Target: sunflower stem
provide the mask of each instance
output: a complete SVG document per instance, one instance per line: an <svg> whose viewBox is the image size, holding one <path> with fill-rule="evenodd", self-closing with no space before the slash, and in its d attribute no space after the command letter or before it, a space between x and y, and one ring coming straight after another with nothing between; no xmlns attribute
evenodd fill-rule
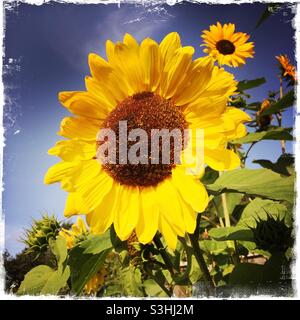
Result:
<svg viewBox="0 0 300 320"><path fill-rule="evenodd" d="M168 297L172 297L172 291L165 287L161 282L161 281L158 280L150 271L146 269L147 274L151 277L150 278L154 280L159 286L168 296ZM165 283L167 283L167 281L164 275L163 276L165 280Z"/></svg>
<svg viewBox="0 0 300 320"><path fill-rule="evenodd" d="M281 100L283 97L283 83L281 75L279 79L280 81L280 87L279 96ZM278 122L278 126L281 127L282 125L282 115L280 111L276 116ZM281 140L281 146L282 154L285 154L286 150L286 145L285 140Z"/></svg>
<svg viewBox="0 0 300 320"><path fill-rule="evenodd" d="M206 284L208 295L211 295L213 292L214 287L215 289L215 284L210 274L207 266L202 254L198 241L200 233L200 228L201 214L198 214L196 226L195 230L193 234L189 234L189 238L192 246L194 255L201 270Z"/></svg>
<svg viewBox="0 0 300 320"><path fill-rule="evenodd" d="M198 237L194 235L196 234L189 234L189 236L191 243L193 249L194 255L201 270L207 287L208 294L211 295L215 286L214 282L210 274L207 266L202 254L200 247L199 248Z"/></svg>
<svg viewBox="0 0 300 320"><path fill-rule="evenodd" d="M165 250L165 249L160 239L160 236L157 234L156 234L153 240L155 244L159 251L162 258L163 259L166 266L171 275L173 276L175 275L175 271L171 260L169 256Z"/></svg>
<svg viewBox="0 0 300 320"><path fill-rule="evenodd" d="M221 197L223 209L223 213L224 215L225 225L226 227L230 227L231 225L229 212L227 202L226 194L222 192ZM228 248L233 250L234 252L235 250L235 245L233 241L227 241ZM220 172L220 175L222 175L222 172Z"/></svg>

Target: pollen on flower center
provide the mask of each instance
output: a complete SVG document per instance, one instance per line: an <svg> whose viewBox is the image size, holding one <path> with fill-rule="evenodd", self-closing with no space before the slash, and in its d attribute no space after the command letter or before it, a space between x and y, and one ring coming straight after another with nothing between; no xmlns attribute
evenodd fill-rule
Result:
<svg viewBox="0 0 300 320"><path fill-rule="evenodd" d="M167 129L171 131L174 129L179 129L184 137L184 131L187 127L187 123L181 110L176 106L172 100L167 100L156 94L149 92L142 92L127 98L118 104L116 108L112 111L104 121L103 128L108 128L114 130L116 137L116 164L107 163L103 164L104 170L117 181L122 184L132 186L155 186L160 182L170 176L175 165L174 160L183 149L177 150L174 146L176 142L171 137L170 142L170 163L166 164L162 163L162 151L161 153L162 143L160 139L159 144L159 159L158 164L151 163L151 129ZM127 131L129 132L134 129L142 129L147 133L148 141L148 150L147 154L148 160L147 164L137 163L139 164L132 164L128 162L124 164L120 162L119 143L122 143L119 130L119 121L127 121ZM132 145L137 142L127 141L127 149L129 150Z"/></svg>
<svg viewBox="0 0 300 320"><path fill-rule="evenodd" d="M219 52L224 55L226 55L233 54L235 51L235 47L233 43L231 41L223 39L224 40L221 40L216 43L216 47Z"/></svg>

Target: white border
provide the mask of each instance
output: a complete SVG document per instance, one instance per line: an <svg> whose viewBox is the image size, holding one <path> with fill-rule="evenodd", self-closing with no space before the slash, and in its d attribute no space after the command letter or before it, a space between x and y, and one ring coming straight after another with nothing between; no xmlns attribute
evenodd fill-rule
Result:
<svg viewBox="0 0 300 320"><path fill-rule="evenodd" d="M4 6L9 6L13 10L15 6L21 3L25 3L35 5L42 5L50 2L80 4L147 4L160 4L165 3L169 5L174 5L183 1L183 0L119 0L29 0L4 0L0 8L0 22L2 26L0 38L2 50L4 56L4 37L5 31ZM294 289L295 293L294 297L285 297L259 296L255 295L246 298L232 297L230 299L249 300L254 300L258 299L265 300L285 300L283 299L294 300L300 298L300 262L298 258L300 247L300 215L295 213L299 212L299 195L296 193L296 202L294 211L296 235L295 254L296 261L292 268L295 284ZM56 296L26 296L18 297L14 295L6 294L4 291L5 274L2 255L4 251L4 243L5 219L3 211L1 209L0 220L0 300L14 300L18 299L23 300L59 300L60 298ZM244 0L209 0L205 1L201 0L186 0L195 3L218 4L234 4L257 3L287 3L296 4L296 13L294 21L296 48L296 57L297 63L300 52L300 44L299 40L300 28L300 8L299 4L300 0L294 0L290 1L280 0L275 1L269 0L260 1ZM1 75L0 90L0 99L2 106L0 110L0 179L3 187L3 158L4 138L3 117L4 95L4 87L2 79L3 71L3 56L0 62ZM299 152L300 122L298 115L299 110L297 102L295 125L295 133L296 141L294 144L294 151L296 158L296 173L300 168L300 163L297 154ZM298 102L300 97L299 83L296 88L297 100ZM296 179L296 191L300 189L300 184L299 179ZM114 300L119 300L130 299L141 300L138 298L127 298L115 298ZM75 298L70 296L62 298L65 300L72 300ZM2 191L0 197L0 204L2 209ZM157 300L157 298L146 298L146 300ZM187 298L185 300L193 300L197 297ZM183 300L182 298L171 298L174 300ZM105 300L111 300L111 298L100 298ZM203 300L208 298L197 298L197 300ZM99 298L89 298L93 300L98 300ZM217 298L210 298L214 300L220 300ZM77 298L79 300L88 298ZM162 300L169 300L167 299L159 299Z"/></svg>

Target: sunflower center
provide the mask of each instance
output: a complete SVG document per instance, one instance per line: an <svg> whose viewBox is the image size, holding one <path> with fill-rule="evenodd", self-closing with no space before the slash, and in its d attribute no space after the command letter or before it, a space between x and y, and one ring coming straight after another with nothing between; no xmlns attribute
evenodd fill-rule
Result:
<svg viewBox="0 0 300 320"><path fill-rule="evenodd" d="M222 54L225 55L233 54L235 51L235 47L233 43L231 41L227 40L221 40L217 42L216 45L217 50Z"/></svg>
<svg viewBox="0 0 300 320"><path fill-rule="evenodd" d="M181 110L176 106L172 100L167 100L156 94L149 92L139 93L127 98L118 104L116 108L112 111L104 121L103 128L112 130L115 134L114 154L116 155L115 159L115 163L102 163L104 169L114 180L126 185L133 186L155 186L172 174L172 170L176 165L183 147L184 129L187 129L187 123ZM131 161L129 155L132 149L137 142L141 143L141 139L135 139L129 138L132 132L141 132L145 133L143 143L147 143L141 148L135 149L137 157L144 160L137 162ZM181 133L178 135L168 135L169 139L168 148L168 161L166 164L163 154L165 150L164 145L164 139L167 137L160 134L167 129L168 133L173 132ZM124 154L121 154L120 149L125 147L128 152L126 161L124 161ZM124 141L124 130L120 128L120 123L126 124L126 136ZM153 153L153 145L158 141L156 153ZM98 141L96 145L100 145L104 142Z"/></svg>

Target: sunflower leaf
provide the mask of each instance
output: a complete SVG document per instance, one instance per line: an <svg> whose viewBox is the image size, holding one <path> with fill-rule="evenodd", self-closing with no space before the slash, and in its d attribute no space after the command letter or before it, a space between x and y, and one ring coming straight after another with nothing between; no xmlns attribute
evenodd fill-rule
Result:
<svg viewBox="0 0 300 320"><path fill-rule="evenodd" d="M207 185L207 189L213 194L218 194L224 192L234 192L245 193L252 196L258 196L275 200L284 200L293 203L294 195L294 176L287 177L283 177L273 171L266 169L238 169L226 172L212 184Z"/></svg>
<svg viewBox="0 0 300 320"><path fill-rule="evenodd" d="M248 228L243 227L239 226L233 226L231 227L213 228L208 231L209 236L215 240L220 241L234 240L247 241L253 241L253 232Z"/></svg>
<svg viewBox="0 0 300 320"><path fill-rule="evenodd" d="M258 20L256 25L255 28L257 28L272 15L280 10L281 6L281 4L269 4Z"/></svg>
<svg viewBox="0 0 300 320"><path fill-rule="evenodd" d="M98 254L104 250L112 248L112 245L110 237L110 232L109 230L104 233L105 234L97 235L92 234L88 235L87 240L83 241L79 244L79 247L85 249L83 252L85 254Z"/></svg>
<svg viewBox="0 0 300 320"><path fill-rule="evenodd" d="M277 127L279 128L272 129L268 131L265 131L250 133L243 137L235 140L231 141L231 143L236 144L246 144L263 140L281 140L292 141L293 137L289 132L293 128L287 128Z"/></svg>
<svg viewBox="0 0 300 320"><path fill-rule="evenodd" d="M260 165L264 168L266 168L278 173L286 176L290 176L294 171L294 157L290 154L283 154L285 155L281 155L278 159L277 162L274 163L269 160L261 159L257 160L253 160L253 163L256 163Z"/></svg>
<svg viewBox="0 0 300 320"><path fill-rule="evenodd" d="M239 81L237 88L238 91L241 92L257 87L265 83L266 82L265 78L261 77L263 78L259 78L251 80L247 80Z"/></svg>
<svg viewBox="0 0 300 320"><path fill-rule="evenodd" d="M76 295L80 295L83 290L86 283L100 270L104 263L107 255L110 251L110 249L104 250L97 254L88 254L84 253L85 249L79 246L75 246L70 252L69 264L71 269L71 276L72 290Z"/></svg>

